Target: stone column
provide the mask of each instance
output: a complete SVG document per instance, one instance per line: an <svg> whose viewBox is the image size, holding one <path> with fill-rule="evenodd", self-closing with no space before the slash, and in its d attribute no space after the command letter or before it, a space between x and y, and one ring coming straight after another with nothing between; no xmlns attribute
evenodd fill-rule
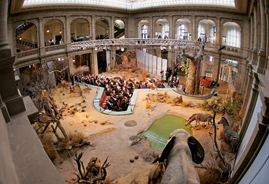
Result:
<svg viewBox="0 0 269 184"><path fill-rule="evenodd" d="M247 107L245 111L245 115L242 122L242 127L239 136L239 145L240 145L246 132L248 127L256 105L257 99L259 92L259 86L260 80L259 82L258 74L256 73L253 74L254 78L254 82L252 86L251 97L250 95L249 101L247 105Z"/></svg>
<svg viewBox="0 0 269 184"><path fill-rule="evenodd" d="M191 32L192 36L192 40L195 41L197 40L196 29L197 31L196 19L195 15L192 15L192 34Z"/></svg>
<svg viewBox="0 0 269 184"><path fill-rule="evenodd" d="M173 23L173 18L170 14L169 19L169 39L173 39L174 37Z"/></svg>
<svg viewBox="0 0 269 184"><path fill-rule="evenodd" d="M267 65L266 58L266 37L268 37L268 32L266 32L266 26L265 15L264 2L262 1L261 0L259 4L260 6L260 18L261 24L260 22L261 27L261 31L260 33L261 39L260 49L258 54L258 58L257 71L258 73L265 74L266 69ZM267 23L268 25L268 22Z"/></svg>
<svg viewBox="0 0 269 184"><path fill-rule="evenodd" d="M149 16L149 26L150 30L149 34L150 38L155 38L154 32L154 28L152 27L154 27L153 22L153 17L151 16Z"/></svg>
<svg viewBox="0 0 269 184"><path fill-rule="evenodd" d="M92 19L91 23L92 27L91 25L92 32L91 30L92 34L92 39L95 40L96 39L95 32L95 23L96 19L95 21L95 15L92 15Z"/></svg>
<svg viewBox="0 0 269 184"><path fill-rule="evenodd" d="M109 33L110 31L109 36L110 34L109 39L114 39L114 27L115 21L114 20L114 16L112 16L111 19L110 28Z"/></svg>
<svg viewBox="0 0 269 184"><path fill-rule="evenodd" d="M13 64L15 60L15 56L11 56L11 51L7 38L7 26L8 4L8 0L4 0L0 1L0 15L1 13L0 20L0 57L1 55L0 62L0 94L2 98L1 107L0 107L4 115L4 113L6 113L5 118L6 121L9 121L7 113L11 116L19 113L25 111L25 108L23 100L21 96L19 95L15 80L13 68Z"/></svg>
<svg viewBox="0 0 269 184"><path fill-rule="evenodd" d="M173 59L174 59L173 55L174 57L174 53L170 48L168 51L167 64L167 66L170 67L172 68L172 72L173 70L174 69L172 67L175 65L171 63L174 63Z"/></svg>
<svg viewBox="0 0 269 184"><path fill-rule="evenodd" d="M255 4L254 7L254 23L253 21L254 25L254 33L253 35L254 39L252 53L252 63L253 65L257 65L257 55L258 39L258 32L257 17L257 8Z"/></svg>
<svg viewBox="0 0 269 184"><path fill-rule="evenodd" d="M251 88L253 81L252 65L250 64L248 64L247 69L248 73L248 77L246 89L246 93L244 97L243 104L242 108L240 112L240 117L243 118L245 114L246 108L249 101L249 97L251 92Z"/></svg>
<svg viewBox="0 0 269 184"><path fill-rule="evenodd" d="M65 18L64 33L64 40L63 40L66 45L66 51L71 51L71 35L70 31L71 27L70 22L70 16L68 15L67 14Z"/></svg>
<svg viewBox="0 0 269 184"><path fill-rule="evenodd" d="M38 19L38 28L39 44L39 55L42 56L46 54L45 51L45 46L44 41L45 43L44 36L44 28L43 21L43 17L42 17Z"/></svg>
<svg viewBox="0 0 269 184"><path fill-rule="evenodd" d="M215 78L218 83L219 74L219 70L221 61L220 62L221 57L221 53L219 53L215 55L214 58L214 62L212 70L212 78Z"/></svg>
<svg viewBox="0 0 269 184"><path fill-rule="evenodd" d="M111 46L110 49L111 47L110 52L110 65L111 69L115 68L116 66L116 46Z"/></svg>
<svg viewBox="0 0 269 184"><path fill-rule="evenodd" d="M98 64L97 55L97 51L93 50L92 54L91 55L91 74L94 75L98 75Z"/></svg>
<svg viewBox="0 0 269 184"><path fill-rule="evenodd" d="M72 80L70 79L71 73L70 72L72 68L74 68L73 56L69 56L68 59L68 68L67 72L68 76L68 81Z"/></svg>
<svg viewBox="0 0 269 184"><path fill-rule="evenodd" d="M217 28L216 33L216 44L219 48L220 46L221 44L222 46L222 30L221 32L222 28L221 21L220 22L220 17L217 17L217 25L216 30Z"/></svg>

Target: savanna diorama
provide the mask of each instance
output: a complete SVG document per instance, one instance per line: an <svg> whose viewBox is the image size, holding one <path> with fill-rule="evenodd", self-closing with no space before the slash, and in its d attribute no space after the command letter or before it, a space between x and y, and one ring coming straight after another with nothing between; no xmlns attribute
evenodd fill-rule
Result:
<svg viewBox="0 0 269 184"><path fill-rule="evenodd" d="M238 135L241 120L239 114L242 102L231 79L228 83L219 80L217 84L208 86L200 81L200 64L203 59L205 42L198 42L198 46L189 51L182 50L180 54L181 62L174 68L185 71L186 77L170 75L168 82L161 77L150 75L137 65L135 52L125 52L117 57L116 65L111 71L107 68L105 72L96 76L90 75L91 71L88 66L69 67L66 58L60 61L56 60L46 67L40 67L27 74L22 74L21 87L23 94L31 97L38 111L35 120L31 122L47 153L53 163L68 184L90 184L105 183L123 184L170 183L229 183L235 157L237 151ZM233 67L227 63L227 67Z"/></svg>

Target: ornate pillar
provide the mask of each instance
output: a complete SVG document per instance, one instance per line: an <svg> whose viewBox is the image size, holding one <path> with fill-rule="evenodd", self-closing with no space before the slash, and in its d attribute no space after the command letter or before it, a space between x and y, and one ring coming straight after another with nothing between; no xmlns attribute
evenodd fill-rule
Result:
<svg viewBox="0 0 269 184"><path fill-rule="evenodd" d="M98 66L97 53L98 51L93 50L92 54L91 55L91 74L94 75L98 75Z"/></svg>
<svg viewBox="0 0 269 184"><path fill-rule="evenodd" d="M95 23L96 19L95 21L95 15L92 15L92 22L91 23L92 27L91 25L92 32L91 30L92 34L92 39L95 40L96 39L95 32Z"/></svg>
<svg viewBox="0 0 269 184"><path fill-rule="evenodd" d="M25 111L25 108L23 100L21 96L19 95L15 80L13 66L13 64L15 60L15 56L11 56L11 49L8 42L7 37L7 26L8 4L8 0L2 0L4 1L0 1L0 12L1 16L0 21L0 56L1 54L0 63L0 93L2 100L2 102L0 102L0 108L5 116L5 120L9 122L8 113L10 117L11 116L19 113Z"/></svg>
<svg viewBox="0 0 269 184"><path fill-rule="evenodd" d="M174 64L173 58L174 60L174 51L170 49L168 50L167 65L167 66L172 68L172 72L174 68L171 67L175 67L174 66L173 62Z"/></svg>
<svg viewBox="0 0 269 184"><path fill-rule="evenodd" d="M253 9L254 13L254 23L253 21L254 29L254 33L253 35L254 39L252 53L252 63L253 65L257 65L257 55L258 39L258 32L257 17L257 8L255 3L254 5L254 11Z"/></svg>
<svg viewBox="0 0 269 184"><path fill-rule="evenodd" d="M260 33L261 39L260 49L258 54L258 58L257 71L258 73L265 74L266 69L267 65L266 60L266 37L268 37L268 32L266 32L266 26L265 15L264 2L262 1L261 0L259 4L260 6L260 21L261 29Z"/></svg>
<svg viewBox="0 0 269 184"><path fill-rule="evenodd" d="M173 39L174 37L173 23L173 18L170 14L169 17L169 39Z"/></svg>
<svg viewBox="0 0 269 184"><path fill-rule="evenodd" d="M66 49L67 51L71 50L71 35L70 31L71 27L70 22L70 16L68 15L67 14L65 18L64 33L64 40L63 40L66 45Z"/></svg>
<svg viewBox="0 0 269 184"><path fill-rule="evenodd" d="M38 27L39 43L39 55L41 56L45 55L45 47L44 32L43 17L42 17L38 19Z"/></svg>
<svg viewBox="0 0 269 184"><path fill-rule="evenodd" d="M111 20L109 34L109 39L114 39L114 27L115 21L114 20L114 16L111 16Z"/></svg>
<svg viewBox="0 0 269 184"><path fill-rule="evenodd" d="M192 15L192 40L195 41L197 40L197 36L196 31L197 30L196 27L197 29L196 22L195 15Z"/></svg>
<svg viewBox="0 0 269 184"><path fill-rule="evenodd" d="M115 68L116 66L116 46L111 46L110 49L111 47L110 52L110 65L111 69Z"/></svg>
<svg viewBox="0 0 269 184"><path fill-rule="evenodd" d="M217 25L216 30L217 28L216 33L216 45L218 46L222 45L222 30L221 32L222 28L220 17L217 17Z"/></svg>
<svg viewBox="0 0 269 184"><path fill-rule="evenodd" d="M153 21L153 17L151 16L149 16L149 24L150 30L149 34L150 38L155 38L154 31L154 27L153 29L154 26Z"/></svg>
<svg viewBox="0 0 269 184"><path fill-rule="evenodd" d="M223 53L219 52L218 54L218 58L215 58L214 60L214 64L213 66L214 68L212 72L212 78L215 78L216 79L216 83L218 83L220 70L221 62L221 54Z"/></svg>

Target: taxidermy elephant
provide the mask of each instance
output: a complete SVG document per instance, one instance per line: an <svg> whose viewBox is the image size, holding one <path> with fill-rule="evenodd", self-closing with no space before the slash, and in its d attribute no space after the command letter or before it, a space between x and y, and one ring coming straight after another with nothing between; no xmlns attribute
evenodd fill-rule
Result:
<svg viewBox="0 0 269 184"><path fill-rule="evenodd" d="M198 164L202 163L204 156L204 150L200 143L192 136L190 136L188 132L182 129L177 129L170 134L170 138L165 147L159 159L159 162L164 162L166 158L166 168L160 184L198 184L200 183L198 175L193 163L194 162Z"/></svg>

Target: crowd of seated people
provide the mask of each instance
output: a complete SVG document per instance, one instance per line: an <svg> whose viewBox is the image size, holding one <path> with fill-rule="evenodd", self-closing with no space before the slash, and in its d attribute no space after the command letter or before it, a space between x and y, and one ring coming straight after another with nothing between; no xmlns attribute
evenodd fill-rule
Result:
<svg viewBox="0 0 269 184"><path fill-rule="evenodd" d="M105 93L106 97L105 102L106 103L105 108L112 110L118 111L121 110L127 110L129 103L129 101L132 96L134 88L134 86L132 82L128 82L127 80L123 80L122 78L117 79L111 78L107 78L103 76L100 77L91 75L83 75L81 76L76 76L75 79L78 82L80 82L96 86L103 87L105 88Z"/></svg>
<svg viewBox="0 0 269 184"><path fill-rule="evenodd" d="M162 82L161 83L159 79L155 80L157 79L150 79L145 82L139 81L141 82L136 82L135 84L135 88L138 89L150 89L161 88L165 88L165 87Z"/></svg>
<svg viewBox="0 0 269 184"><path fill-rule="evenodd" d="M145 82L139 81L141 82L136 82L135 79L131 82L128 81L121 78L116 79L114 78L107 78L103 76L84 75L84 74L79 76L75 76L75 80L78 82L106 88L105 89L105 93L106 97L104 100L105 104L103 107L108 109L111 110L120 111L124 111L128 109L130 98L132 97L134 89L146 89L165 88L165 87L159 79L150 79Z"/></svg>

